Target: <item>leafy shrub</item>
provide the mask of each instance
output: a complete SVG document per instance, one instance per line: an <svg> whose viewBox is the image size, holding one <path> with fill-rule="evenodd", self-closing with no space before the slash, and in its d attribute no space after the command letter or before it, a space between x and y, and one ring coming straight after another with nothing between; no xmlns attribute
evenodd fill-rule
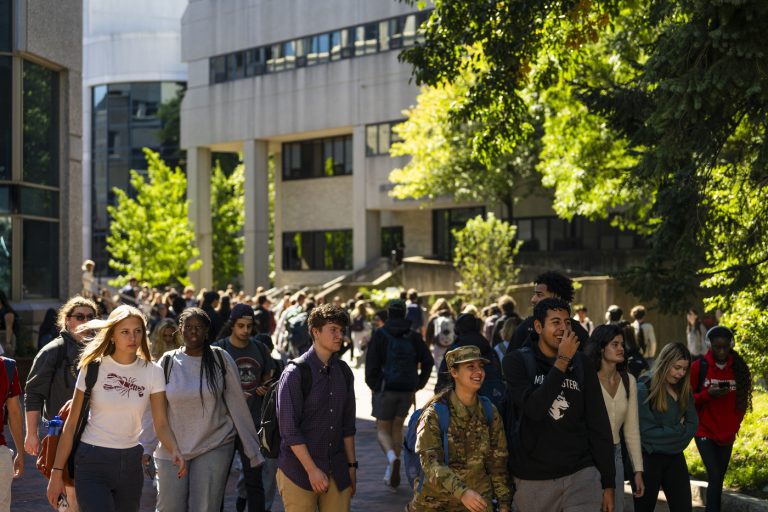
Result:
<svg viewBox="0 0 768 512"><path fill-rule="evenodd" d="M756 390L753 399L753 410L746 415L734 444L733 453L725 481L727 487L739 489L759 490L768 485L768 451L766 447L768 443L768 392L761 390ZM685 452L690 474L699 480L706 480L706 471L695 445L692 441Z"/></svg>

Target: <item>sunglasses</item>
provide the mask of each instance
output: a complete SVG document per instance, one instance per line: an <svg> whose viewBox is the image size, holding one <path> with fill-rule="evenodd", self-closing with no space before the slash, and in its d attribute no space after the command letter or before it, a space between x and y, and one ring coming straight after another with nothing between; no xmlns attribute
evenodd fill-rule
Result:
<svg viewBox="0 0 768 512"><path fill-rule="evenodd" d="M78 321L81 322L86 321L90 321L95 319L95 315L91 314L87 315L79 314L75 314L73 315L69 315L68 318L74 318Z"/></svg>

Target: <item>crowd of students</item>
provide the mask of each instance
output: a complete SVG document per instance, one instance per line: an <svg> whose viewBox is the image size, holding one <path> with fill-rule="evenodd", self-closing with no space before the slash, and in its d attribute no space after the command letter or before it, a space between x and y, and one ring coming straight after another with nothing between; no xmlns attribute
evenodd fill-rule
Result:
<svg viewBox="0 0 768 512"><path fill-rule="evenodd" d="M656 355L657 340L641 305L632 309L633 323L622 321L622 310L611 306L604 325L594 325L583 306L572 309L574 286L565 275L549 271L535 279L532 316L522 319L508 295L482 310L465 303L457 314L447 300L439 298L428 312L413 289L376 312L362 294L343 304L337 296L330 302L302 293L284 296L274 306L261 289L252 298L233 291L154 290L129 282L111 302L98 295L72 297L57 313L58 335L39 350L26 383L24 413L19 400L21 388L16 371L0 372L0 396L4 397L11 435L31 456L41 453L39 428L67 405L69 412L54 460L47 493L50 504L71 511L138 511L144 473L155 480L158 511L220 511L232 460L241 467L236 509L268 512L278 491L287 511L348 511L356 489L358 464L355 452L355 384L350 367L341 357L347 351L354 366L365 364L365 384L371 389L379 443L387 462L383 483L395 491L404 471L415 492L407 510L534 511L622 511L624 481L632 486L635 511L653 511L662 488L673 511L691 510L691 494L683 451L694 438L708 472L707 511L719 511L723 482L740 424L751 404L752 382L748 366L734 348L735 334L722 325L703 330L692 318L687 343L667 343ZM0 435L0 512L10 507L10 481L24 472L23 456L13 456ZM434 365L439 373L434 396L410 421L414 440L404 439L403 426L418 391L427 385ZM279 445L266 451L258 433L271 409L279 428ZM704 345L700 358L691 353L690 345ZM22 416L27 426L22 440Z"/></svg>

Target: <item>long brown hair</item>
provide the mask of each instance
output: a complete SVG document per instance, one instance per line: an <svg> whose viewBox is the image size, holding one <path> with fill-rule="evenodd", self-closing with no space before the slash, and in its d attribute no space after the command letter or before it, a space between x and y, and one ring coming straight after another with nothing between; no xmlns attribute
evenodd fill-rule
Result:
<svg viewBox="0 0 768 512"><path fill-rule="evenodd" d="M659 412L666 412L668 408L668 397L666 376L675 362L682 359L687 360L689 364L685 374L678 383L673 386L678 396L677 401L682 415L687 410L691 389L690 379L691 361L692 357L687 347L681 343L670 343L662 348L654 363L649 388L649 395L647 401L653 409Z"/></svg>
<svg viewBox="0 0 768 512"><path fill-rule="evenodd" d="M96 319L88 322L78 327L78 332L93 331L98 331L93 338L90 338L82 353L78 366L80 370L91 362L113 354L115 350L115 345L112 341L112 337L118 325L122 322L132 317L138 318L142 327L142 337L139 350L137 352L138 356L148 362L152 362L148 342L146 319L139 309L126 305L121 305L113 310L106 320Z"/></svg>

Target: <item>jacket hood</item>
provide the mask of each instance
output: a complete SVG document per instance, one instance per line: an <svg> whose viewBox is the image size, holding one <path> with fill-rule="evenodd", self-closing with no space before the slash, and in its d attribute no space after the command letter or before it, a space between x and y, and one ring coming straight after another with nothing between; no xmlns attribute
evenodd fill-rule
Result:
<svg viewBox="0 0 768 512"><path fill-rule="evenodd" d="M463 313L456 318L454 330L456 335L460 336L471 333L475 333L479 335L481 328L481 323L474 315Z"/></svg>
<svg viewBox="0 0 768 512"><path fill-rule="evenodd" d="M404 318L389 318L385 323L384 328L391 334L398 337L402 337L403 335L408 334L411 330L411 322Z"/></svg>
<svg viewBox="0 0 768 512"><path fill-rule="evenodd" d="M478 347L484 357L488 358L487 356L493 349L488 341L479 333L470 332L461 335L456 339L455 344L457 347L470 345Z"/></svg>

